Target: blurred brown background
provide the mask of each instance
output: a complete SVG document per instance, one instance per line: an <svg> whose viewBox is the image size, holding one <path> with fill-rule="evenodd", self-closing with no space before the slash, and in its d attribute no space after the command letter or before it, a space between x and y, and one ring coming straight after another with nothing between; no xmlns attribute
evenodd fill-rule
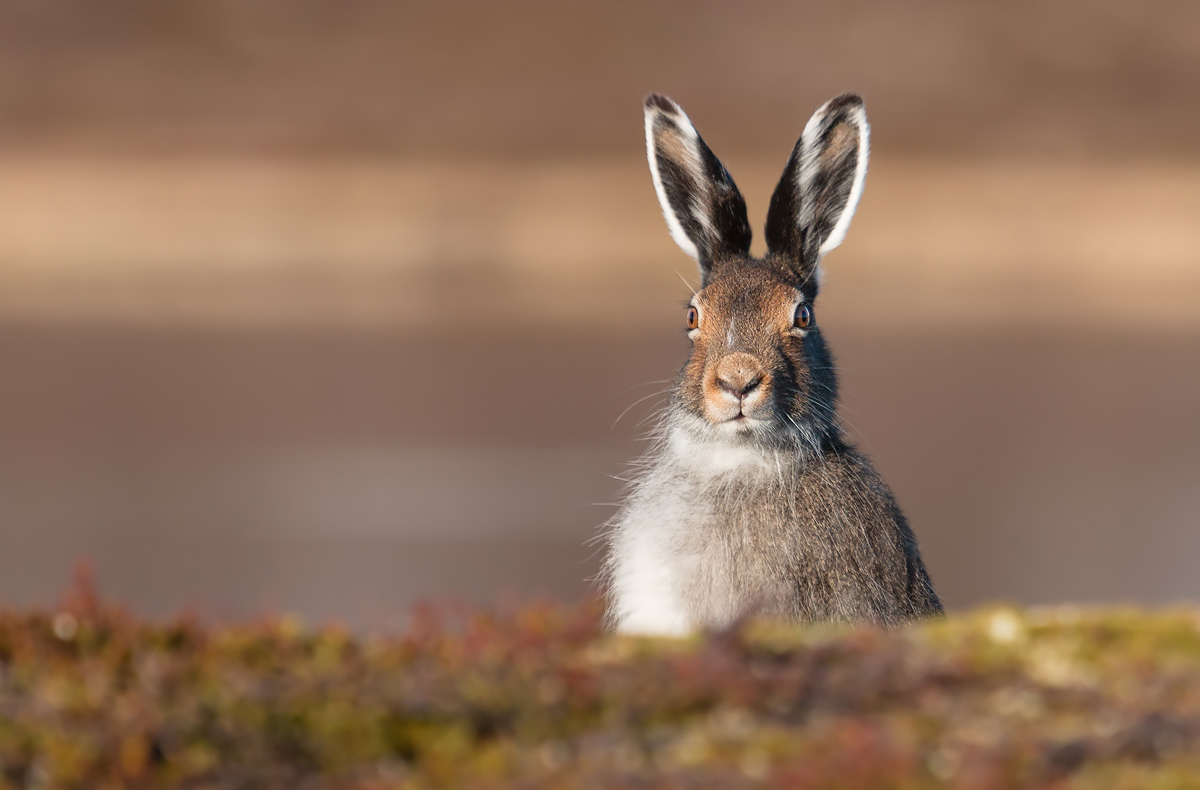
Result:
<svg viewBox="0 0 1200 790"><path fill-rule="evenodd" d="M272 609L361 623L394 622L417 597L584 594L598 559L588 541L614 509L622 466L640 452L639 427L687 352L680 309L694 266L667 237L644 163L640 99L651 89L677 98L744 190L757 227L782 164L811 111L843 89L864 94L873 126L873 159L864 199L845 245L829 256L819 315L844 371L844 414L909 511L939 589L954 608L996 598L1030 602L1196 599L1200 593L1200 6L1193 2L620 2L406 3L275 0L0 1L0 601L53 601L76 558L91 557L105 592L154 615L189 605L232 617Z"/></svg>

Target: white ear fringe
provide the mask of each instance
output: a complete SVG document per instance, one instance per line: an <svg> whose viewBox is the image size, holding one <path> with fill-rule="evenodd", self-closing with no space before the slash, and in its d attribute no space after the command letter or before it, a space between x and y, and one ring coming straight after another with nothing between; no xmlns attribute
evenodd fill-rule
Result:
<svg viewBox="0 0 1200 790"><path fill-rule="evenodd" d="M860 105L853 112L851 117L858 131L858 154L854 178L847 201L838 220L819 248L819 254L823 255L841 244L852 221L864 187L869 155L869 140L870 130L864 107ZM802 134L802 147L801 162L798 172L798 192L801 202L798 221L802 227L815 221L814 207L803 199L808 193L807 187L816 177L820 152L816 149L818 136L830 102L826 102L813 115L806 124Z"/></svg>
<svg viewBox="0 0 1200 790"><path fill-rule="evenodd" d="M864 188L869 156L869 141L870 129L863 106L858 106L853 113L859 134L858 156L853 184L845 206L841 215L820 248L820 254L824 254L841 244L851 223Z"/></svg>
<svg viewBox="0 0 1200 790"><path fill-rule="evenodd" d="M645 110L645 129L648 161L656 193L671 236L682 250L695 261L699 262L699 251L695 243L689 238L669 202L658 168L654 136L654 120L660 113L667 114L658 108L647 106ZM699 155L695 148L694 142L698 136L692 124L682 109L675 105L676 111L669 116L682 132L693 160L698 163Z"/></svg>

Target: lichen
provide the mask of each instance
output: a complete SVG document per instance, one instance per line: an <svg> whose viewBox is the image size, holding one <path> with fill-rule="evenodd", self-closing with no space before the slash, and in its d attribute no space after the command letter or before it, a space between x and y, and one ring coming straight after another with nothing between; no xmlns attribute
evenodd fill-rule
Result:
<svg viewBox="0 0 1200 790"><path fill-rule="evenodd" d="M897 630L745 622L730 630L681 640L635 639L604 634L598 605L538 605L508 612L422 610L404 633L356 635L337 627L306 629L287 618L216 627L190 617L150 624L87 596L51 612L0 611L0 788L193 787L500 788L979 788L1167 788L1200 786L1200 612L1193 610L988 608Z"/></svg>

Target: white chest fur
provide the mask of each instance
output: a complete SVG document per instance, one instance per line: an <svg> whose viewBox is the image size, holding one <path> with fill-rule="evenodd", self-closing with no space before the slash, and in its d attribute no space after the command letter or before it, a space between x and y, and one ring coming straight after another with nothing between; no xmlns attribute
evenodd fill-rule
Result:
<svg viewBox="0 0 1200 790"><path fill-rule="evenodd" d="M697 627L695 607L688 604L686 590L704 588L711 593L723 574L712 572L727 559L724 545L708 539L713 531L711 497L720 495L721 484L732 476L761 475L771 468L760 452L721 443L695 444L681 431L671 436L660 459L639 483L616 524L611 543L610 576L613 613L619 632L660 635L683 635Z"/></svg>
<svg viewBox="0 0 1200 790"><path fill-rule="evenodd" d="M684 552L688 526L699 515L694 506L689 506L679 494L684 493L659 491L655 497L638 497L627 507L613 537L611 593L618 630L627 633L663 635L683 635L693 627L684 602L683 591L691 576L693 563Z"/></svg>

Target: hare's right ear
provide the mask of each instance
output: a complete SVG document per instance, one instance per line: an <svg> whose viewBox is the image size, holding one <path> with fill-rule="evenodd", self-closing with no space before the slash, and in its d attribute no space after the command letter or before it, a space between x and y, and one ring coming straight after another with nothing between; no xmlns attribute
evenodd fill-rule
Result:
<svg viewBox="0 0 1200 790"><path fill-rule="evenodd" d="M645 125L648 160L654 184L670 233L678 245L699 264L704 280L708 277L715 261L727 256L744 255L749 251L752 235L744 200L726 169L703 141L679 105L663 95L651 94L645 99Z"/></svg>
<svg viewBox="0 0 1200 790"><path fill-rule="evenodd" d="M866 176L869 147L869 128L862 99L858 95L846 93L832 99L817 110L808 122L789 159L769 206L765 232L768 250L787 259L804 281L811 282L822 255L841 244L858 203Z"/></svg>

